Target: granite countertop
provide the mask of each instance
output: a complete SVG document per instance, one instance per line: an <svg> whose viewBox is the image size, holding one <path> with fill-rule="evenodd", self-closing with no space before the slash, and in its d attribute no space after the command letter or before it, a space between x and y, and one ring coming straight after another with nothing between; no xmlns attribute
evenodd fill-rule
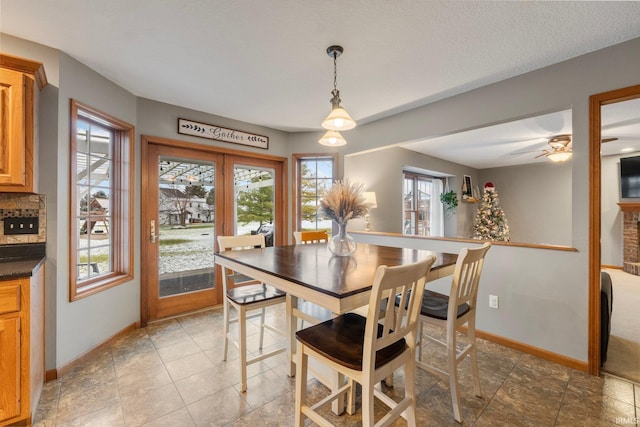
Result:
<svg viewBox="0 0 640 427"><path fill-rule="evenodd" d="M45 261L45 243L37 243L35 244L0 245L0 280L5 280L32 276L33 272Z"/></svg>

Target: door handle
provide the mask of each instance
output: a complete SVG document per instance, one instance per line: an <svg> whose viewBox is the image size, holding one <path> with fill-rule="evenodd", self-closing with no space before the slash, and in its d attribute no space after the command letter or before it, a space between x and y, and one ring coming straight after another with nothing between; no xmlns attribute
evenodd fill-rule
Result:
<svg viewBox="0 0 640 427"><path fill-rule="evenodd" d="M160 236L156 234L156 224L155 220L151 220L150 223L150 242L152 243L156 243L156 239Z"/></svg>

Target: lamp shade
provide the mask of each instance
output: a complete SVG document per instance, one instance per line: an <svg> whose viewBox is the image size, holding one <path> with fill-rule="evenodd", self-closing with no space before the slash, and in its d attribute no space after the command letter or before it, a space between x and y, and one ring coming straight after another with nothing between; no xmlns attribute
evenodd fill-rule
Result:
<svg viewBox="0 0 640 427"><path fill-rule="evenodd" d="M376 196L375 192L363 192L363 196L366 204L368 204L370 209L373 209L377 208L377 203Z"/></svg>
<svg viewBox="0 0 640 427"><path fill-rule="evenodd" d="M558 151L560 152L555 152L548 155L548 159L554 162L563 162L567 160L572 157L572 152L570 151Z"/></svg>
<svg viewBox="0 0 640 427"><path fill-rule="evenodd" d="M335 107L337 108L333 108L331 112L327 117L322 123L322 127L329 130L339 131L352 129L356 126L355 122L346 111L345 109L340 106Z"/></svg>
<svg viewBox="0 0 640 427"><path fill-rule="evenodd" d="M327 146L341 146L346 145L346 141L339 132L333 130L329 130L323 135L319 141L320 144Z"/></svg>

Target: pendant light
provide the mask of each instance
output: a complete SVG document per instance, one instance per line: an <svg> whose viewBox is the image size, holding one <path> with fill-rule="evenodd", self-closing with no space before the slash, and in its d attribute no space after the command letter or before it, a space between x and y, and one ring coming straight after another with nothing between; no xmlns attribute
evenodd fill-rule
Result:
<svg viewBox="0 0 640 427"><path fill-rule="evenodd" d="M322 137L319 141L320 144L327 146L332 146L334 147L346 145L346 141L338 131L328 130Z"/></svg>
<svg viewBox="0 0 640 427"><path fill-rule="evenodd" d="M353 129L357 124L340 104L340 93L337 87L337 59L344 51L341 46L334 45L327 48L327 54L334 59L334 88L332 92L332 98L330 101L332 105L332 109L330 113L322 123L322 127L329 131L321 138L319 142L324 145L335 146L345 145L347 143L338 131Z"/></svg>

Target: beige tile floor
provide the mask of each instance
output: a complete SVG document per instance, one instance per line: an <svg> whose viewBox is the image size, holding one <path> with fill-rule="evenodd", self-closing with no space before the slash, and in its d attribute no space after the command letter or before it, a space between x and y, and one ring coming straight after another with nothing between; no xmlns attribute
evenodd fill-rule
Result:
<svg viewBox="0 0 640 427"><path fill-rule="evenodd" d="M35 419L35 426L286 426L293 425L295 379L286 376L286 356L282 354L250 367L247 394L239 393L239 370L236 352L226 363L222 361L222 313L219 308L208 311L159 322L127 334L96 356L62 378L46 383ZM484 398L476 398L473 394L467 361L461 365L462 400L464 425L486 426L582 426L637 425L640 414L640 385L607 375L596 377L485 341L479 340L479 360ZM455 426L447 384L419 369L416 380L418 394L417 415L420 426ZM336 425L355 425L360 419L359 405L355 416L329 416ZM270 309L270 319L284 327L284 306ZM401 371L395 375L394 389L387 389L390 394L403 392L403 377ZM312 379L310 391L316 400L327 390ZM430 350L425 356L443 362L444 358ZM257 326L250 327L251 341L255 346ZM280 338L267 336L268 345L275 345ZM405 425L404 419L393 425Z"/></svg>

